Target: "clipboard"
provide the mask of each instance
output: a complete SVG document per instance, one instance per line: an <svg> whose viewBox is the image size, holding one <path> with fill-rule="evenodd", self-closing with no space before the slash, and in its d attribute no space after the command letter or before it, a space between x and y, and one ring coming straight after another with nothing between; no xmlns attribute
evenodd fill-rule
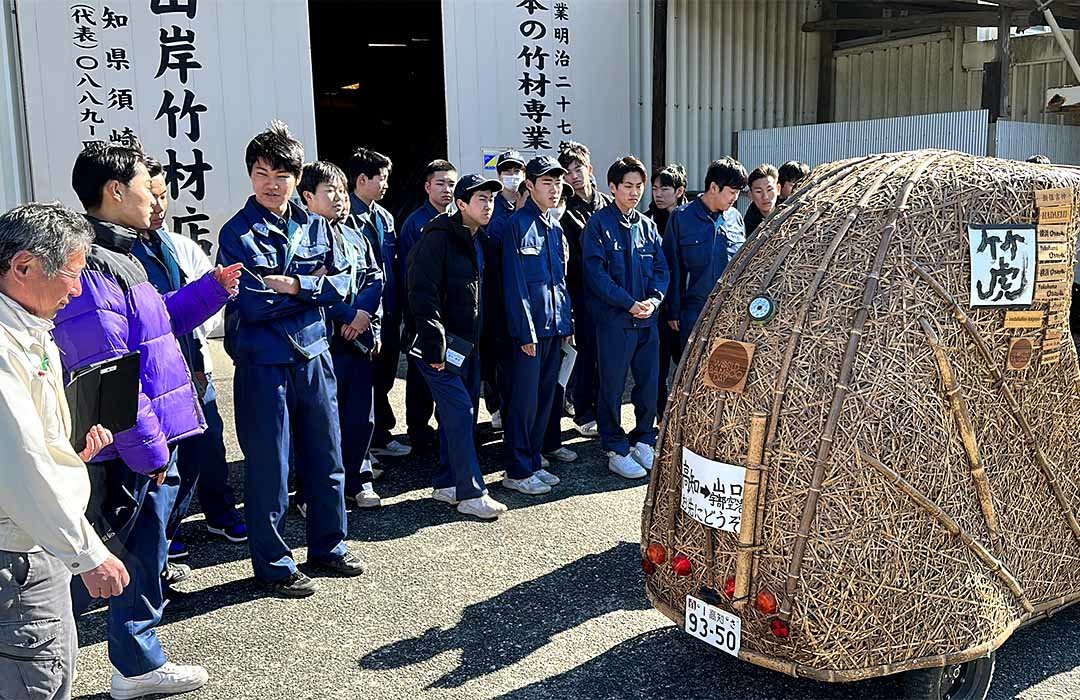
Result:
<svg viewBox="0 0 1080 700"><path fill-rule="evenodd" d="M562 361L561 362L557 382L565 391L576 362L577 355L577 351L573 344L569 343L569 339L564 339L561 348Z"/></svg>
<svg viewBox="0 0 1080 700"><path fill-rule="evenodd" d="M77 453L86 448L86 435L93 426L99 424L115 434L132 428L136 424L140 383L140 353L136 351L121 356L89 365L74 372L66 386L65 391L72 419L71 444Z"/></svg>

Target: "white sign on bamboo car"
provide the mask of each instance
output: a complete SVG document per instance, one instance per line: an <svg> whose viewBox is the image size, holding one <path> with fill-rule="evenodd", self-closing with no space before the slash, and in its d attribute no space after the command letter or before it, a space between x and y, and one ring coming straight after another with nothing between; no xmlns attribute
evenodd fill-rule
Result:
<svg viewBox="0 0 1080 700"><path fill-rule="evenodd" d="M970 306L1027 306L1033 302L1036 253L1036 226L988 225L970 225L968 229L970 253Z"/></svg>
<svg viewBox="0 0 1080 700"><path fill-rule="evenodd" d="M709 460L683 446L682 451L682 485L681 508L691 518L709 527L724 531L737 533L742 518L743 492L746 469L740 466Z"/></svg>

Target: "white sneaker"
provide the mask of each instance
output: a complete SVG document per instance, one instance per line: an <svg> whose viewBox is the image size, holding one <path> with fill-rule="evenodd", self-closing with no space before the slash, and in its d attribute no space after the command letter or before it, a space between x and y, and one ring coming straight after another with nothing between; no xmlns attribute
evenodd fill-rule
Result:
<svg viewBox="0 0 1080 700"><path fill-rule="evenodd" d="M458 501L456 498L456 487L448 487L444 488L433 488L431 494L431 498L437 501L453 505L457 505Z"/></svg>
<svg viewBox="0 0 1080 700"><path fill-rule="evenodd" d="M590 438L599 436L598 428L596 421L591 421L582 425L574 424L574 427L580 435Z"/></svg>
<svg viewBox="0 0 1080 700"><path fill-rule="evenodd" d="M296 506L298 511L302 518L307 519L307 504L304 502L297 502Z"/></svg>
<svg viewBox="0 0 1080 700"><path fill-rule="evenodd" d="M501 411L495 411L491 416L491 426L492 430L501 431L503 428L501 416Z"/></svg>
<svg viewBox="0 0 1080 700"><path fill-rule="evenodd" d="M636 443L631 447L630 456L647 471L651 471L653 467L655 452L653 447L644 443Z"/></svg>
<svg viewBox="0 0 1080 700"><path fill-rule="evenodd" d="M608 466L609 470L622 477L630 479L635 479L643 477L647 475L646 470L642 467L632 458L628 455L620 455L614 452L607 452L608 458Z"/></svg>
<svg viewBox="0 0 1080 700"><path fill-rule="evenodd" d="M550 461L542 454L540 458L541 465L541 469L546 469L550 467Z"/></svg>
<svg viewBox="0 0 1080 700"><path fill-rule="evenodd" d="M203 667L195 665L178 665L167 661L164 665L153 671L135 677L125 677L117 671L112 675L110 694L115 700L126 700L150 695L183 693L200 689L208 680L208 673Z"/></svg>
<svg viewBox="0 0 1080 700"><path fill-rule="evenodd" d="M410 454L412 449L411 446L403 444L396 440L391 440L388 444L382 447L371 447L369 451L372 455L394 457L404 457Z"/></svg>
<svg viewBox="0 0 1080 700"><path fill-rule="evenodd" d="M524 479L503 478L502 484L505 488L519 492L528 495L539 495L551 492L551 487L535 474L535 473L529 477Z"/></svg>
<svg viewBox="0 0 1080 700"><path fill-rule="evenodd" d="M533 473L533 476L549 486L554 486L560 483L560 478L545 469L541 469Z"/></svg>
<svg viewBox="0 0 1080 700"><path fill-rule="evenodd" d="M554 451L546 453L547 457L556 461L567 463L573 462L577 460L579 456L577 453L570 449L565 447L561 447Z"/></svg>
<svg viewBox="0 0 1080 700"><path fill-rule="evenodd" d="M483 519L495 519L507 511L507 507L487 494L475 498L462 500L457 506L457 511L463 514L470 515Z"/></svg>
<svg viewBox="0 0 1080 700"><path fill-rule="evenodd" d="M361 489L353 498L359 508L376 508L382 505L381 498L369 483L364 485Z"/></svg>

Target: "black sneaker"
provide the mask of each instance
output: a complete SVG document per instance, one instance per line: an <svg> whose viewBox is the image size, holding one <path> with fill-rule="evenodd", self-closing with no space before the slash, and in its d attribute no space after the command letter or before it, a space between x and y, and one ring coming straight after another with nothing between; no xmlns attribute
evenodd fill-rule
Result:
<svg viewBox="0 0 1080 700"><path fill-rule="evenodd" d="M341 558L325 560L320 559L308 560L311 565L343 577L351 577L358 576L364 573L365 567L363 561L357 556L350 552L346 552Z"/></svg>
<svg viewBox="0 0 1080 700"><path fill-rule="evenodd" d="M287 578L275 581L262 581L262 584L273 592L280 596L290 598L301 598L313 595L319 589L312 579L300 571L296 571Z"/></svg>
<svg viewBox="0 0 1080 700"><path fill-rule="evenodd" d="M168 562L166 566L166 570L163 575L164 582L169 586L177 584L189 578L192 573L191 567L187 565Z"/></svg>

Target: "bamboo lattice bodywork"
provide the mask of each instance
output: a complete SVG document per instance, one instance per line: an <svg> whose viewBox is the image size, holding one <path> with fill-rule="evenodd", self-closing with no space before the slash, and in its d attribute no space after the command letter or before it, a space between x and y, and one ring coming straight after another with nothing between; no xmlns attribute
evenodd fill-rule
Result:
<svg viewBox="0 0 1080 700"><path fill-rule="evenodd" d="M1004 327L1002 308L970 307L968 224L1035 224L1037 189L1071 188L1080 201L1080 170L980 158L942 150L891 154L822 166L748 241L715 288L682 356L661 433L643 515L643 547L654 541L691 558L692 574L680 579L665 565L647 577L648 594L656 607L681 624L686 595L734 577L742 628L742 658L777 670L827 680L851 680L975 658L997 648L1020 624L1080 599L1080 474L1073 439L1080 431L1080 372L1066 320L1059 362L1041 362L1040 331ZM753 499L743 500L746 533L721 532L697 523L680 508L683 447L712 460L747 466ZM742 394L725 393L705 383L708 348L725 337L756 345L748 380ZM771 619L747 604L762 589L775 594L792 636L782 640L769 633ZM1010 340L1034 337L1035 353L1026 369L1005 369ZM747 303L764 292L777 303L776 315L761 325L748 323ZM1023 308L1047 310L1047 300ZM1075 216L1067 235L1076 240Z"/></svg>

